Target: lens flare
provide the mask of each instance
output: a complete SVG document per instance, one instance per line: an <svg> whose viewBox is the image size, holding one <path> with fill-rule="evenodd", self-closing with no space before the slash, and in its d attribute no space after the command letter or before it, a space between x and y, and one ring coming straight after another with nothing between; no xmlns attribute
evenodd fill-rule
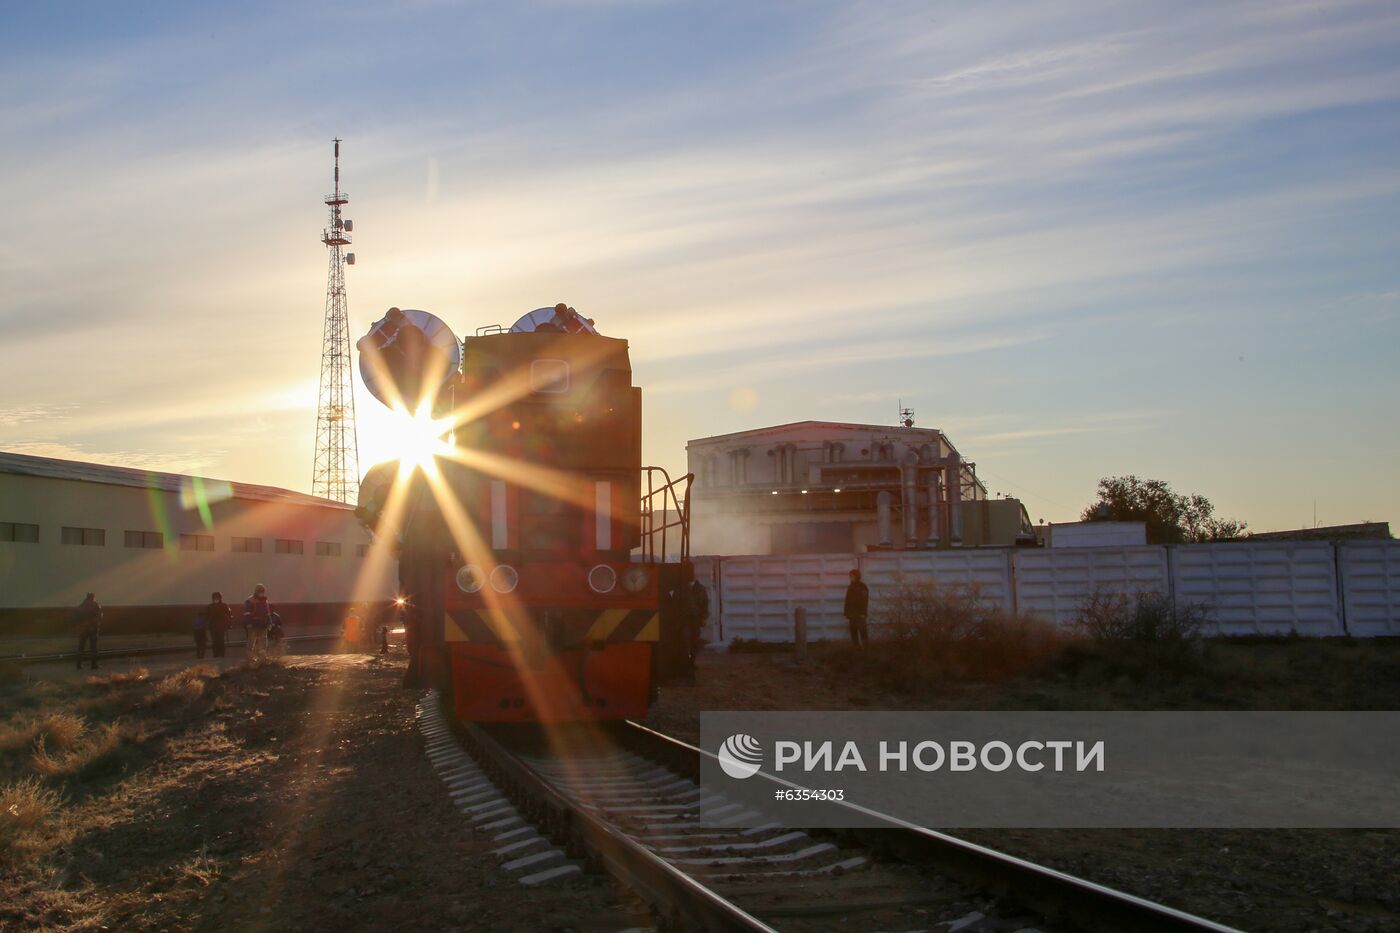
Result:
<svg viewBox="0 0 1400 933"><path fill-rule="evenodd" d="M445 438L452 425L447 421L433 418L428 410L420 409L412 414L405 410L395 410L395 416L387 427L391 435L387 440L387 445L398 456L400 476L404 476L420 468L427 472L436 470L435 457L451 455L453 448Z"/></svg>

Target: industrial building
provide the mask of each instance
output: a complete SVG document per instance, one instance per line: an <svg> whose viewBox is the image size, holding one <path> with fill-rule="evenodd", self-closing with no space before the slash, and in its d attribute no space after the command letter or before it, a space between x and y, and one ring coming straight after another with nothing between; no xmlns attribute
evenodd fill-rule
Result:
<svg viewBox="0 0 1400 933"><path fill-rule="evenodd" d="M698 555L752 555L808 553L853 553L869 550L1034 544L1034 531L1022 503L1012 498L990 498L972 463L965 460L941 430L925 428L805 421L688 441L688 469L696 478L691 493L691 553Z"/></svg>
<svg viewBox="0 0 1400 933"><path fill-rule="evenodd" d="M240 603L256 583L264 583L287 625L337 622L350 602L378 603L391 599L396 590L394 557L360 525L349 505L284 489L205 478L0 452L0 634L62 631L72 609L91 590L105 609L104 631L184 630L213 591L221 591L227 603Z"/></svg>

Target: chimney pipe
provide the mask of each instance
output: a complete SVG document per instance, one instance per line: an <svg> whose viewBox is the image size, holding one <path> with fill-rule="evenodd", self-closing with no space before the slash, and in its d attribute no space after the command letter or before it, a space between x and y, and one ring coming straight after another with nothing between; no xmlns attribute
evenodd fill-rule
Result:
<svg viewBox="0 0 1400 933"><path fill-rule="evenodd" d="M942 505L941 484L939 472L935 470L929 472L927 482L929 535L928 533L927 546L931 548L937 547L940 542L940 513Z"/></svg>
<svg viewBox="0 0 1400 933"><path fill-rule="evenodd" d="M917 466L918 456L915 451L910 450L905 453L904 462L900 465L902 496L902 504L904 524L904 547L913 548L918 546L917 535L918 514L917 491Z"/></svg>
<svg viewBox="0 0 1400 933"><path fill-rule="evenodd" d="M877 519L880 546L890 547L892 543L892 495L886 490L880 492L877 497Z"/></svg>

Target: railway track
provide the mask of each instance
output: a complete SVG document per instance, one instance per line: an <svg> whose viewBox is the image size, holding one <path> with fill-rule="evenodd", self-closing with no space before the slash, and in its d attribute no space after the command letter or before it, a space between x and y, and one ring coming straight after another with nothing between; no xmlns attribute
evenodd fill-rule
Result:
<svg viewBox="0 0 1400 933"><path fill-rule="evenodd" d="M184 655L192 654L195 650L192 643L178 645L132 648L106 649L98 652L97 657L101 661L130 658ZM0 655L0 664L24 665L42 663L73 662L80 656L75 652L57 652L59 653ZM284 636L283 640L289 647L335 643L341 636L329 634L325 635L300 635ZM246 649L245 642L228 642L228 649ZM88 655L83 655L83 660L87 659Z"/></svg>
<svg viewBox="0 0 1400 933"><path fill-rule="evenodd" d="M452 720L431 695L422 705L431 754L478 827L500 833L500 854L507 867L530 871L524 881L547 880L588 867L607 871L645 902L663 928L711 930L852 930L1073 931L1208 931L1231 933L1231 928L892 818L883 829L826 831L791 829L713 797L706 800L698 781L703 751L632 722L552 731L492 728Z"/></svg>

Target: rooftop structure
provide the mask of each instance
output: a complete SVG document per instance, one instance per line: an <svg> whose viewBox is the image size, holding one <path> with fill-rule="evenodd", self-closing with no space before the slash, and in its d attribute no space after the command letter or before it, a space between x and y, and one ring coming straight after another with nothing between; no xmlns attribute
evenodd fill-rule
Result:
<svg viewBox="0 0 1400 933"><path fill-rule="evenodd" d="M689 469L697 478L692 493L692 552L698 554L849 553L872 549L957 547L1034 541L1034 533L1022 505L1015 499L990 499L973 463L965 460L944 433L938 429L819 421L805 421L692 440L687 445Z"/></svg>

